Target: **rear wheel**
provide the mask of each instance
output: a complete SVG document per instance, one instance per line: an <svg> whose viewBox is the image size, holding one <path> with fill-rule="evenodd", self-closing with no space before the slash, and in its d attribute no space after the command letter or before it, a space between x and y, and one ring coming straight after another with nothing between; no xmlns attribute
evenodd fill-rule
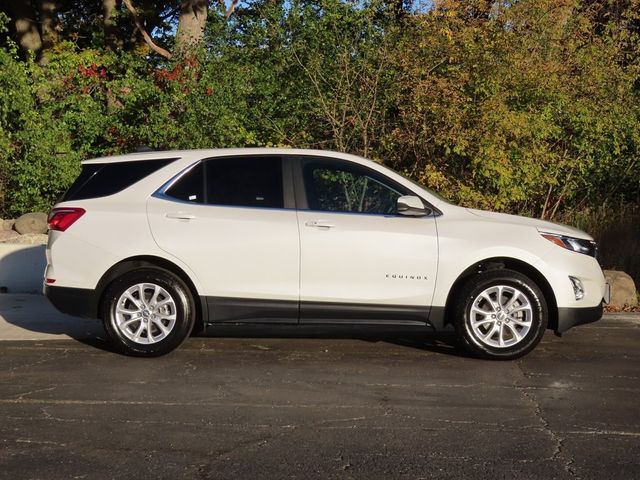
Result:
<svg viewBox="0 0 640 480"><path fill-rule="evenodd" d="M481 273L471 278L462 288L454 306L455 324L457 334L465 349L477 356L493 359L514 359L522 356L531 351L540 341L547 327L548 317L547 304L539 287L528 277L512 270L502 269Z"/></svg>
<svg viewBox="0 0 640 480"><path fill-rule="evenodd" d="M102 318L107 332L114 346L123 353L139 356L157 356L165 354L177 348L191 333L195 320L195 309L191 292L181 279L170 272L157 268L144 268L127 273L112 282L105 291L101 307Z"/></svg>

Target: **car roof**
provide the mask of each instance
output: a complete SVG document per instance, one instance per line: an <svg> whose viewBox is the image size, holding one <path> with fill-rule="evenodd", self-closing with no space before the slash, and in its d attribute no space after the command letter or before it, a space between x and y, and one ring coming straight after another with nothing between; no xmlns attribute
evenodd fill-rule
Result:
<svg viewBox="0 0 640 480"><path fill-rule="evenodd" d="M350 154L326 150L308 149L276 148L223 148L221 149L204 149L182 150L152 151L139 152L128 154L95 158L82 161L81 164L100 164L126 162L135 161L154 160L166 158L184 158L201 159L220 156L251 155L280 155L325 156L361 162L371 162L363 158Z"/></svg>

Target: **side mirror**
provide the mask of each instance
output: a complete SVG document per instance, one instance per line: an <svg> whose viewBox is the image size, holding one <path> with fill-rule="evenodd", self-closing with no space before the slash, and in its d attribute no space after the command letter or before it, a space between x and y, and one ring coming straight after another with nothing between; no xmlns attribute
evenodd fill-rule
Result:
<svg viewBox="0 0 640 480"><path fill-rule="evenodd" d="M426 208L422 201L419 197L411 195L402 196L397 199L397 212L402 215L408 216L412 216L417 217L429 215L431 213L430 209Z"/></svg>

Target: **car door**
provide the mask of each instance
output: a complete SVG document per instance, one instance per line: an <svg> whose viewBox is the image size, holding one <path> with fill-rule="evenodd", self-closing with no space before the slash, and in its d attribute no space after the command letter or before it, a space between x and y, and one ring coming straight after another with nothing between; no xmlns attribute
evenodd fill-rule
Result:
<svg viewBox="0 0 640 480"><path fill-rule="evenodd" d="M396 213L396 201L401 195L413 194L403 186L374 170L354 162L329 158L305 157L296 164L296 190L299 207L298 216L301 246L300 287L300 314L302 323L386 323L423 324L427 321L437 273L438 255L436 225L434 215L419 217L402 216Z"/></svg>
<svg viewBox="0 0 640 480"><path fill-rule="evenodd" d="M233 322L256 321L297 323L299 292L299 239L296 213L294 208L289 163L278 156L243 156L214 158L198 162L169 183L149 199L147 210L152 233L159 247L188 265L200 280L209 309L209 320L215 322Z"/></svg>

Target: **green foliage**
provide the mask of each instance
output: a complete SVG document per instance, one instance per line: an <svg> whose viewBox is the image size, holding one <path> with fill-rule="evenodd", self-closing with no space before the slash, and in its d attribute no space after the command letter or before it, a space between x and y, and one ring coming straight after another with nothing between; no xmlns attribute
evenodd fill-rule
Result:
<svg viewBox="0 0 640 480"><path fill-rule="evenodd" d="M487 2L483 0L438 0L430 10L410 14L383 0L257 0L240 6L226 22L221 6L210 12L202 48L197 57L167 61L150 55L148 48L137 48L106 49L96 5L75 6L72 1L61 20L64 39L48 52L44 63L21 57L10 39L0 50L0 214L16 215L29 210L47 210L74 179L81 159L130 152L142 144L159 149L281 145L333 149L361 154L399 169L454 201L465 205L555 218L567 211L639 202L640 186L640 27L640 4L633 0L610 7L608 2L568 0L522 0L515 2ZM171 45L171 29L157 5L144 15L163 45ZM119 11L115 25L121 37L133 29L127 11ZM8 22L0 12L0 31Z"/></svg>
<svg viewBox="0 0 640 480"><path fill-rule="evenodd" d="M487 13L477 9L483 2L466 1L440 1L431 13L409 19L395 58L399 70L406 81L398 100L399 124L395 132L397 163L426 182L437 173L444 196L466 205L553 217L559 209L581 205L596 205L619 198L638 199L640 168L637 160L640 131L639 63L624 54L631 45L638 51L637 5L628 5L629 16L607 23L601 35L595 35L594 12L581 10L578 2L558 2L553 0L521 1L507 6L494 4Z"/></svg>
<svg viewBox="0 0 640 480"><path fill-rule="evenodd" d="M150 67L145 60L134 55L107 53L90 50L76 51L73 44L59 46L56 55L45 65L21 61L5 50L0 50L0 135L3 212L12 215L35 210L48 210L79 173L81 159L128 152L143 144L160 149L223 147L256 143L255 134L247 129L246 108L236 96L246 89L246 83L231 72L226 62L219 61L200 66L193 60L164 66Z"/></svg>

